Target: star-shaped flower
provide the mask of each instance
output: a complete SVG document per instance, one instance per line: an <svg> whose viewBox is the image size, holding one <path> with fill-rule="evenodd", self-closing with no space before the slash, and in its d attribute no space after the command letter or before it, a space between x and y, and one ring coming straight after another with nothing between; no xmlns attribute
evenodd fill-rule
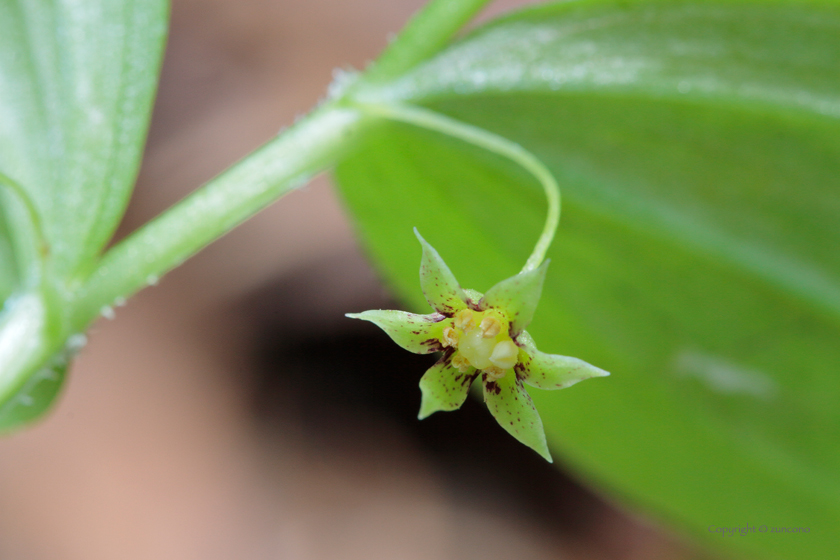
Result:
<svg viewBox="0 0 840 560"><path fill-rule="evenodd" d="M609 373L576 358L546 354L539 351L525 328L530 324L541 294L548 262L537 268L499 282L484 294L462 288L435 249L428 244L414 229L423 249L420 271L421 288L434 313L423 315L393 310L372 310L346 316L372 322L381 328L401 347L419 354L442 352L440 360L426 372L420 381L422 401L418 417L422 419L439 410L451 411L460 408L466 399L473 381L480 376L483 387L484 399L491 413L503 428L518 440L551 461L541 420L524 385L550 390L566 388L584 379L609 375Z"/></svg>

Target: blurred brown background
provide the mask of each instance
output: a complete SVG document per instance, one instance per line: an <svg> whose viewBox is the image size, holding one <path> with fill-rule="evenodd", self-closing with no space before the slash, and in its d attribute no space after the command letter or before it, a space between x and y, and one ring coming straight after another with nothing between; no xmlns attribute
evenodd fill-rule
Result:
<svg viewBox="0 0 840 560"><path fill-rule="evenodd" d="M710 559L646 520L615 508L504 434L478 402L469 401L462 411L417 422L418 381L429 360L400 351L376 328L344 319L343 312L395 306L369 267L327 179L323 178L283 199L117 310L116 321L100 320L74 369L56 411L36 427L0 441L0 559L52 560L175 559L556 559ZM141 178L120 234L131 231L275 134L322 97L336 67L363 67L421 4L420 0L315 0L307 3L276 0L174 0L171 36ZM484 18L516 4L499 1Z"/></svg>

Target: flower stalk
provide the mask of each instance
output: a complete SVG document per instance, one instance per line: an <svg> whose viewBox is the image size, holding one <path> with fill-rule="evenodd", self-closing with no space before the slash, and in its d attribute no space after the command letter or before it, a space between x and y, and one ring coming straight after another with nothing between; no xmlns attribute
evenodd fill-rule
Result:
<svg viewBox="0 0 840 560"><path fill-rule="evenodd" d="M561 196L559 186L549 169L535 156L517 143L478 127L458 121L447 116L421 107L404 105L372 104L355 104L360 110L369 115L410 124L450 136L497 154L517 164L534 176L544 190L548 207L545 224L532 253L520 272L524 273L536 269L543 262L546 253L552 242L559 223L561 207Z"/></svg>

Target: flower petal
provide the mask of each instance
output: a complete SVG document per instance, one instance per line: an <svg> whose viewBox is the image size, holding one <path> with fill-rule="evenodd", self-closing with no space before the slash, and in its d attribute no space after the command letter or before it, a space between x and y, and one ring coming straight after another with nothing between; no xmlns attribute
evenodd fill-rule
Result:
<svg viewBox="0 0 840 560"><path fill-rule="evenodd" d="M482 375L484 390L485 401L491 413L503 428L519 441L537 452L548 461L553 462L548 450L543 427L540 417L521 381L513 372L509 372L503 378L494 381L489 379L486 373Z"/></svg>
<svg viewBox="0 0 840 560"><path fill-rule="evenodd" d="M516 372L526 384L542 389L548 390L565 388L585 379L596 377L610 376L609 372L603 370L576 358L543 353L537 350L532 338L526 331L518 336L517 341L520 345L519 362L515 367Z"/></svg>
<svg viewBox="0 0 840 560"><path fill-rule="evenodd" d="M347 317L369 321L380 327L401 347L414 353L425 354L443 350L441 339L443 330L446 325L445 317L440 314L421 315L395 310L370 310L355 314L353 313L346 314Z"/></svg>
<svg viewBox="0 0 840 560"><path fill-rule="evenodd" d="M547 268L549 261L545 261L539 268L525 273L521 273L500 282L487 291L479 305L483 309L490 307L498 309L506 313L511 323L511 336L515 337L530 324L540 298Z"/></svg>
<svg viewBox="0 0 840 560"><path fill-rule="evenodd" d="M452 273L435 249L427 243L415 228L414 232L421 244L423 249L420 271L420 278L421 288L427 301L436 311L449 315L466 307L466 296Z"/></svg>
<svg viewBox="0 0 840 560"><path fill-rule="evenodd" d="M450 364L453 352L450 351L425 373L419 383L422 394L422 400L418 419L423 419L440 410L447 411L455 410L461 407L465 401L469 392L471 384L478 374L477 370L472 368L464 374Z"/></svg>

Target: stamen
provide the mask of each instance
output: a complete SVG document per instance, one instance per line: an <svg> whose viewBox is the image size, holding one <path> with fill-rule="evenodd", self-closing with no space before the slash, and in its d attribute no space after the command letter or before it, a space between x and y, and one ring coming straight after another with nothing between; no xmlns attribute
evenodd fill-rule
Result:
<svg viewBox="0 0 840 560"><path fill-rule="evenodd" d="M465 373L470 370L472 366L466 358L459 354L456 354L451 361L452 366L456 368L461 373Z"/></svg>
<svg viewBox="0 0 840 560"><path fill-rule="evenodd" d="M518 361L519 348L511 340L505 340L500 342L494 347L489 359L494 365L503 369L509 369L515 366Z"/></svg>
<svg viewBox="0 0 840 560"><path fill-rule="evenodd" d="M484 317L480 324L480 328L482 332L482 336L485 338L493 338L501 332L501 325L500 321L496 318L489 315Z"/></svg>
<svg viewBox="0 0 840 560"><path fill-rule="evenodd" d="M442 335L442 342L445 347L452 347L457 348L459 340L459 335L456 329L450 326L444 329Z"/></svg>
<svg viewBox="0 0 840 560"><path fill-rule="evenodd" d="M455 319L454 323L456 327L460 329L465 331L470 329L473 325L473 312L468 309L464 309L455 314Z"/></svg>

